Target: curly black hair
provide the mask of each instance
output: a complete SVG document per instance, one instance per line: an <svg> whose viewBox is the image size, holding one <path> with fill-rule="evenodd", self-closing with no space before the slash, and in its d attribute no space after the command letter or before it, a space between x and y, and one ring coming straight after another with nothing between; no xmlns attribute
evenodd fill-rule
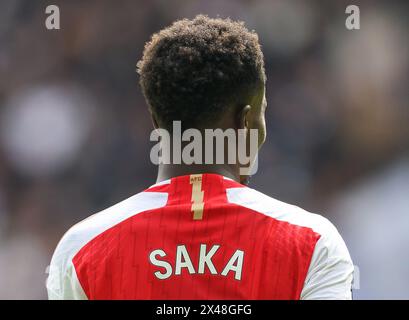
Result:
<svg viewBox="0 0 409 320"><path fill-rule="evenodd" d="M257 35L254 31L250 31L245 27L243 22L237 22L230 19L213 18L203 15L198 15L192 20L184 19L175 22L170 26L153 35L150 41L146 43L142 58L137 64L137 70L140 75L140 82L143 93L152 112L161 127L171 127L172 121L179 120L192 126L200 127L221 115L225 109L233 105L246 102L265 81L265 76L263 56Z"/></svg>

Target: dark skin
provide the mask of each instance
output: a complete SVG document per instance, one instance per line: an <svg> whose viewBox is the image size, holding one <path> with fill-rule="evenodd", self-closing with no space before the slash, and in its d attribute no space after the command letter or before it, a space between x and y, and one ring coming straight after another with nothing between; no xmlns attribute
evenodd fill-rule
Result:
<svg viewBox="0 0 409 320"><path fill-rule="evenodd" d="M258 129L258 149L260 149L264 142L266 137L265 110L267 105L265 95L265 87L263 83L246 102L227 108L225 113L217 119L213 121L211 125L206 125L206 128L211 129L219 128L223 130L231 128L235 130L242 129ZM193 174L210 173L222 175L232 179L242 184L248 184L250 176L240 175L240 163L230 164L225 160L223 164L193 164L189 165L185 164L160 164L158 169L157 182L163 181L173 177ZM160 128L157 120L152 114L152 121L155 128Z"/></svg>

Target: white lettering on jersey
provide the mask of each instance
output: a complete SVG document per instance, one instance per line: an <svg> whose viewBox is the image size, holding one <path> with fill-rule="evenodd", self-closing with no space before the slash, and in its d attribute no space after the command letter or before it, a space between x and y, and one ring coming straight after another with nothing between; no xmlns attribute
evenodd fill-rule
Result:
<svg viewBox="0 0 409 320"><path fill-rule="evenodd" d="M235 279L237 280L241 280L242 268L244 257L244 252L240 250L237 250L230 259L229 261L223 270L221 274L221 275L225 276L227 275L229 271L235 271ZM235 266L235 264L237 260L237 264Z"/></svg>
<svg viewBox="0 0 409 320"><path fill-rule="evenodd" d="M194 274L195 272L192 262L188 253L185 245L179 245L181 246L177 246L176 257L175 275L180 275L181 273L181 269L184 268L188 268L190 274Z"/></svg>
<svg viewBox="0 0 409 320"><path fill-rule="evenodd" d="M207 251L207 244L201 244L198 258L197 269L194 266L191 259L191 255L189 254L185 245L180 245L176 247L176 251L175 266L173 270L172 265L170 262L158 259L157 256L163 258L167 255L163 249L156 249L150 253L149 258L150 262L154 265L165 269L165 272L156 271L154 274L157 278L163 280L169 278L172 274L177 275L181 275L182 269L187 267L189 274L196 274L196 269L198 274L204 274L206 265L211 274L215 275L219 274L212 261L213 256L215 255L220 247L220 245L214 245ZM230 271L233 271L235 274L234 278L241 281L244 257L244 251L240 250L236 250L227 263L220 274L223 276L227 276Z"/></svg>
<svg viewBox="0 0 409 320"><path fill-rule="evenodd" d="M220 245L214 245L206 254L206 244L201 244L200 249L199 261L198 272L200 274L204 274L205 266L206 265L207 265L212 275L213 274L217 274L217 272L213 264L211 259L218 249L219 249Z"/></svg>
<svg viewBox="0 0 409 320"><path fill-rule="evenodd" d="M172 267L168 262L156 259L157 254L161 257L167 256L166 255L166 254L163 250L159 249L158 249L151 252L149 258L152 264L156 266L162 267L165 268L166 272L164 273L159 272L161 271L157 271L154 273L157 278L162 280L166 279L170 277L172 273Z"/></svg>

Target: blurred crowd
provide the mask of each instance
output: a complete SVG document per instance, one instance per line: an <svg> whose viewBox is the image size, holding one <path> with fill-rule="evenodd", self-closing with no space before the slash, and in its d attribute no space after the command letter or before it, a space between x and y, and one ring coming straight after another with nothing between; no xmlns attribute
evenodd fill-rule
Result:
<svg viewBox="0 0 409 320"><path fill-rule="evenodd" d="M407 38L409 23L409 3L405 1L355 1L361 12L360 30L347 30L345 25L347 1L243 0L239 1L219 0L60 1L2 0L0 4L0 298L45 299L46 269L57 242L69 227L87 216L141 191L155 182L157 168L149 161L151 121L139 87L135 66L150 35L179 18L191 18L199 13L242 20L259 34L265 57L267 77L267 141L260 154L259 171L251 180L251 186L271 196L322 214L334 222L346 241L359 274L354 293L355 298L409 298L409 42ZM59 5L61 18L61 30L47 30L45 26L45 8L50 4Z"/></svg>

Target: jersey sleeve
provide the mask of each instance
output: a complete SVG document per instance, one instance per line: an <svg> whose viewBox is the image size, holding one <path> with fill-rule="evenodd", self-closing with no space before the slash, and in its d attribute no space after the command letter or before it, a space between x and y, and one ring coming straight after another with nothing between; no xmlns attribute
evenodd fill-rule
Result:
<svg viewBox="0 0 409 320"><path fill-rule="evenodd" d="M52 258L49 269L49 275L46 284L48 296L49 300L82 300L87 299L87 297L83 290L79 281L72 261L77 245L78 240L75 235L68 231L66 235L62 238L55 251Z"/></svg>
<svg viewBox="0 0 409 320"><path fill-rule="evenodd" d="M308 271L300 298L303 300L352 300L352 284L354 267L346 245L339 233L332 223L325 219L323 231L320 238L317 242L313 253Z"/></svg>

